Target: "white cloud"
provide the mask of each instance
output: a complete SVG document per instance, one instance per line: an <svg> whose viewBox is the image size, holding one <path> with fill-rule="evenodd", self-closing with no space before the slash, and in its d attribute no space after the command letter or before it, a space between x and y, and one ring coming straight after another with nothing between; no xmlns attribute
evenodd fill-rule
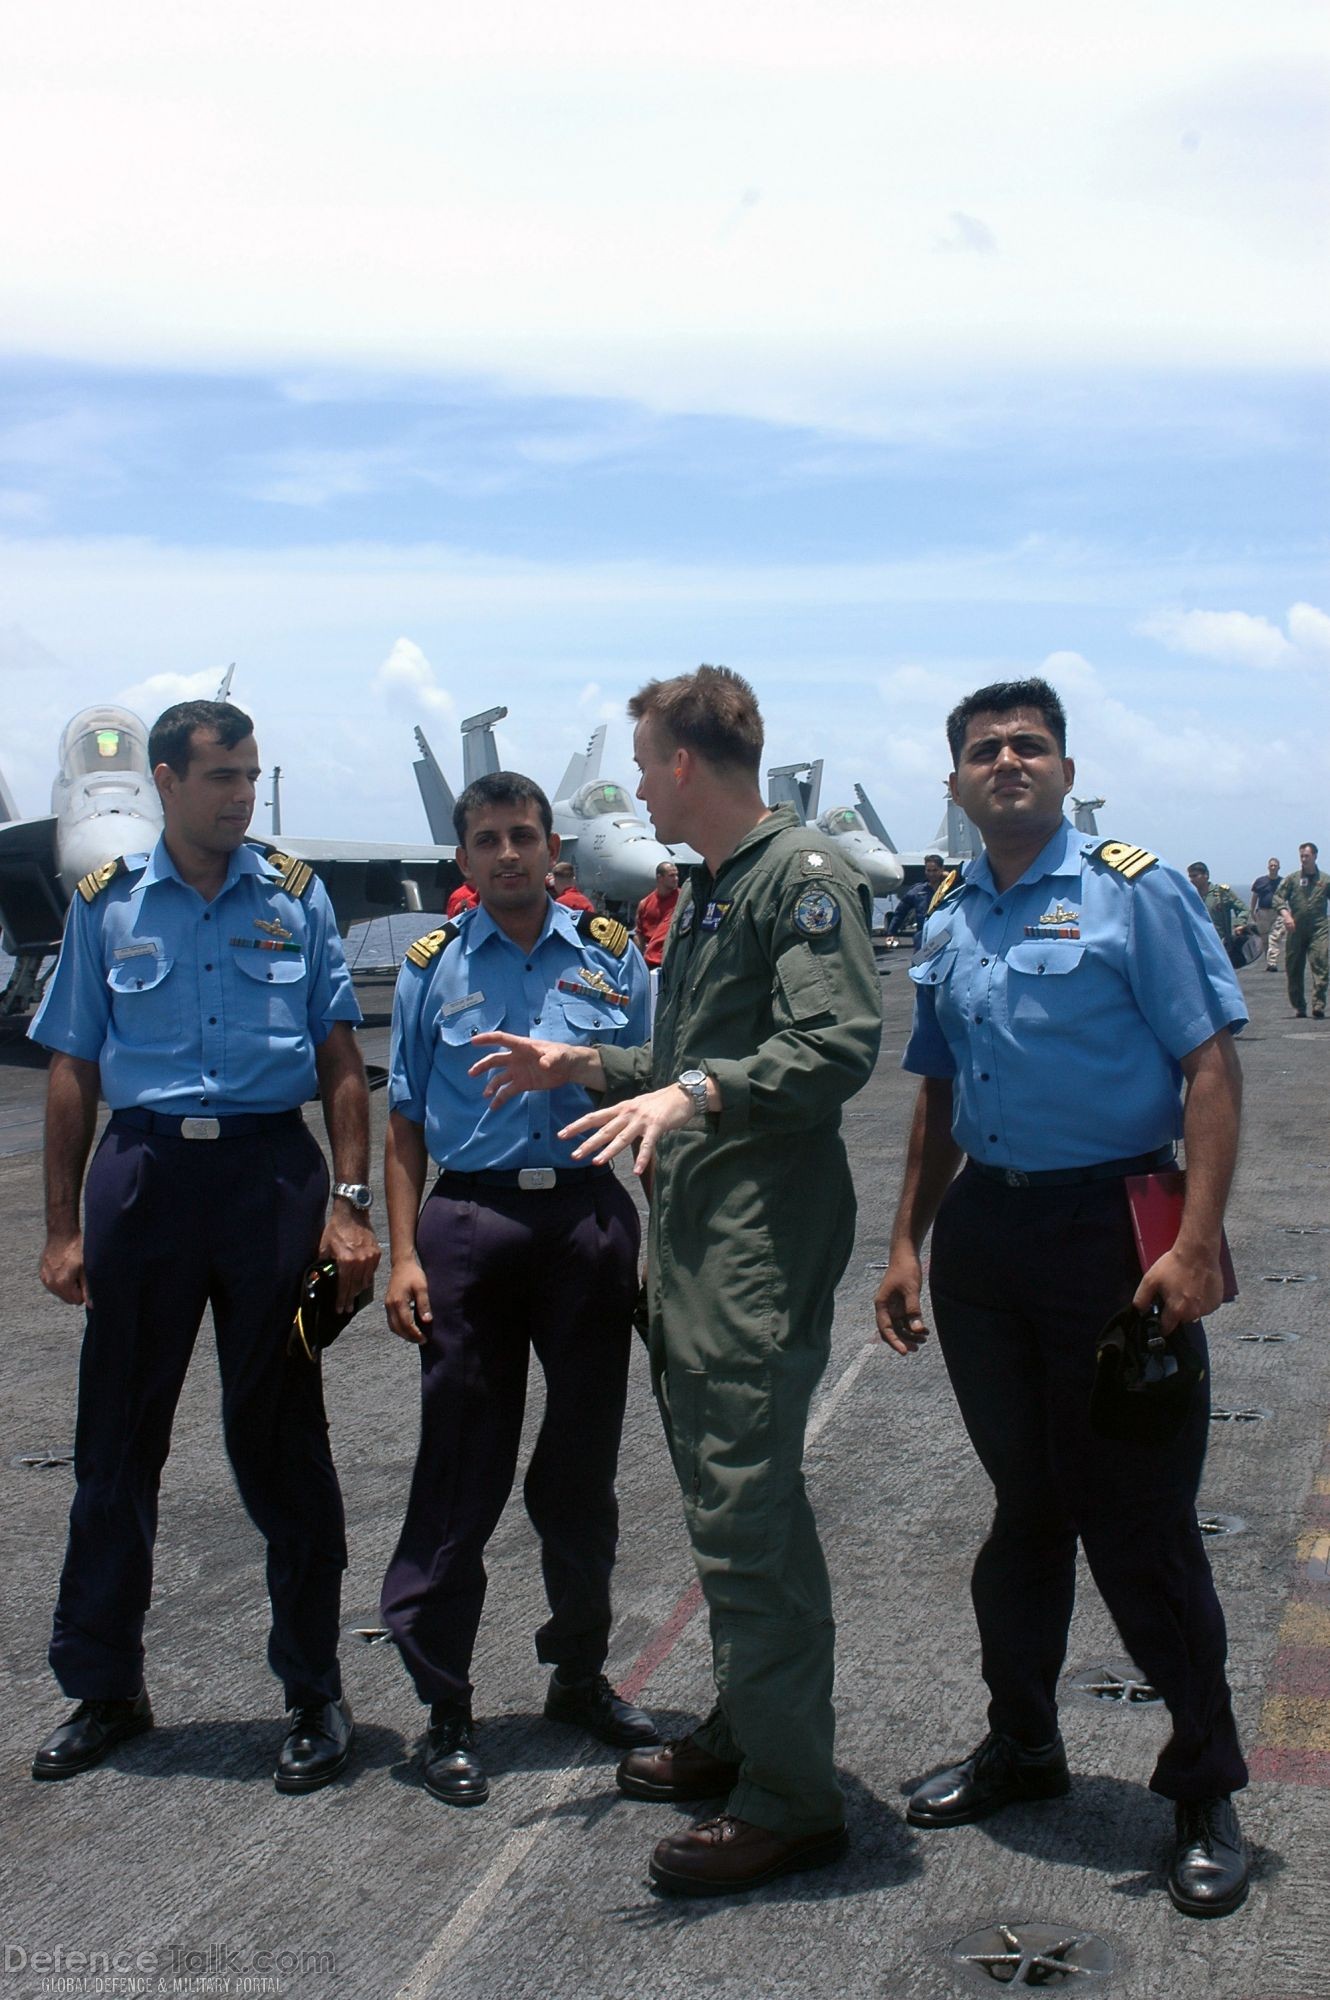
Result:
<svg viewBox="0 0 1330 2000"><path fill-rule="evenodd" d="M457 712L452 696L438 684L433 668L420 646L406 637L399 637L375 673L372 684L374 691L395 707L424 713L431 718L451 723Z"/></svg>
<svg viewBox="0 0 1330 2000"><path fill-rule="evenodd" d="M1138 631L1159 641L1170 650L1197 656L1227 665L1261 671L1305 666L1330 655L1330 617L1310 604L1299 603L1289 609L1287 635L1266 617L1240 611L1162 610L1139 622Z"/></svg>
<svg viewBox="0 0 1330 2000"><path fill-rule="evenodd" d="M0 301L9 349L124 361L420 369L626 396L654 406L821 418L883 390L911 358L999 367L1015 360L1290 363L1323 361L1312 118L1291 118L1282 85L1239 116L1255 72L1308 77L1323 52L1321 25L1304 1L1124 0L1109 13L1079 10L1074 36L1054 0L953 0L935 10L858 1L681 0L662 10L591 0L572 9L518 0L477 8L388 0L370 16L347 0L317 10L241 0L215 11L148 0L109 11L102 0L49 0L12 23L0 91L0 172L13 187L42 159L42 201L10 205ZM975 207L1000 218L1001 256L985 255L994 232ZM944 243L972 254L938 256L937 222L951 217Z"/></svg>
<svg viewBox="0 0 1330 2000"><path fill-rule="evenodd" d="M215 698L225 673L225 668L209 667L190 674L169 671L151 675L133 685L120 689L112 699L135 711L150 724L168 707L180 702L200 699L211 700Z"/></svg>

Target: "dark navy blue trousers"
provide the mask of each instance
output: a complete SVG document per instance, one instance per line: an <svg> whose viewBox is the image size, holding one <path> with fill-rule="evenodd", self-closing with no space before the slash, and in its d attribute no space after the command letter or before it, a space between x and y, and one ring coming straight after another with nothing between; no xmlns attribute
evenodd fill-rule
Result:
<svg viewBox="0 0 1330 2000"><path fill-rule="evenodd" d="M300 1121L250 1136L202 1142L118 1128L113 1117L88 1170L83 1250L90 1299L81 1358L75 1452L76 1489L49 1658L61 1686L74 1699L132 1696L143 1683L143 1623L150 1600L160 1474L169 1450L173 1417L204 1309L211 1302L216 1330L226 1447L244 1506L267 1542L267 1580L272 1612L268 1658L291 1704L337 1698L341 1691L337 1659L341 1575L347 1562L342 1501L331 1457L319 1367L285 1352L301 1276L318 1247L329 1181L321 1149Z"/></svg>
<svg viewBox="0 0 1330 2000"><path fill-rule="evenodd" d="M1208 1379L1180 1436L1167 1446L1105 1441L1091 1432L1088 1419L1097 1337L1139 1284L1140 1267L1121 1181L1066 1188L1012 1188L964 1170L945 1196L934 1230L929 1290L942 1351L970 1438L996 1489L996 1514L971 1578L992 1727L1031 1747L1048 1743L1057 1731L1057 1690L1073 1608L1077 1539L1130 1657L1167 1703L1173 1727L1151 1778L1152 1789L1176 1801L1229 1793L1248 1782L1225 1677L1226 1629L1194 1508L1208 1436ZM1197 1322L1184 1335L1204 1361L1204 1330Z"/></svg>
<svg viewBox="0 0 1330 2000"><path fill-rule="evenodd" d="M598 1673L606 1659L611 1621L610 1582L619 1532L615 1479L625 1403L640 1232L634 1202L612 1173L545 1192L467 1185L445 1175L421 1208L416 1244L430 1294L433 1325L421 1353L421 1435L406 1517L383 1587L382 1611L423 1702L470 1702L470 1664L488 1583L482 1554L512 1490L523 1425L530 1351L534 1351L545 1376L546 1409L524 1483L524 1503L540 1540L550 1618L535 1635L537 1656L573 1677Z"/></svg>

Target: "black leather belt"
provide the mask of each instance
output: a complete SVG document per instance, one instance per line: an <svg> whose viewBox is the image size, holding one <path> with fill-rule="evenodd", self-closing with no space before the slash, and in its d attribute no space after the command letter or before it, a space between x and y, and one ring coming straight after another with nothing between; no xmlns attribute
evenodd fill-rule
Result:
<svg viewBox="0 0 1330 2000"><path fill-rule="evenodd" d="M442 1169L435 1186L438 1191L450 1193L471 1188L506 1188L529 1192L545 1192L612 1176L613 1167L606 1165L583 1168L533 1168L463 1172Z"/></svg>
<svg viewBox="0 0 1330 2000"><path fill-rule="evenodd" d="M116 1126L194 1141L236 1138L303 1124L302 1113L298 1107L279 1113L206 1116L164 1114L140 1106L113 1110L110 1123Z"/></svg>
<svg viewBox="0 0 1330 2000"><path fill-rule="evenodd" d="M969 1158L968 1169L984 1178L1014 1188L1072 1186L1089 1184L1169 1169L1176 1165L1173 1147L1163 1147L1151 1153L1128 1159L1098 1163L1079 1168L1027 1172L1000 1167Z"/></svg>

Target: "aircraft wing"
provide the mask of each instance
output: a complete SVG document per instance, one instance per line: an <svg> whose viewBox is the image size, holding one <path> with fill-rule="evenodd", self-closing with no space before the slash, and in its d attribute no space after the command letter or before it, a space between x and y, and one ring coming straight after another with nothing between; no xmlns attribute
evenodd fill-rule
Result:
<svg viewBox="0 0 1330 2000"><path fill-rule="evenodd" d="M0 825L0 925L6 949L13 953L59 949L67 903L57 870L55 816L40 819L17 820Z"/></svg>
<svg viewBox="0 0 1330 2000"><path fill-rule="evenodd" d="M308 862L327 890L343 935L353 924L406 911L442 911L451 892L463 880L452 851L437 847L335 841L282 835L272 839L251 839L251 844L267 851L275 850Z"/></svg>

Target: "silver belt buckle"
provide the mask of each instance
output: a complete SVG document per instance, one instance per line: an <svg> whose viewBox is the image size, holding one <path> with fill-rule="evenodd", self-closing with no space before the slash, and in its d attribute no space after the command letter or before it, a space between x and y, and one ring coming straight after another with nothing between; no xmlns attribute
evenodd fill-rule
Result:
<svg viewBox="0 0 1330 2000"><path fill-rule="evenodd" d="M1028 1175L1020 1170L1004 1170L1003 1177L1005 1184L1012 1188L1025 1187L1030 1184Z"/></svg>
<svg viewBox="0 0 1330 2000"><path fill-rule="evenodd" d="M524 1191L551 1190L557 1185L557 1172L551 1167L521 1169L518 1174L518 1188Z"/></svg>
<svg viewBox="0 0 1330 2000"><path fill-rule="evenodd" d="M215 1140L219 1138L221 1130L220 1119L216 1117L184 1117L181 1121L179 1137L190 1140Z"/></svg>

